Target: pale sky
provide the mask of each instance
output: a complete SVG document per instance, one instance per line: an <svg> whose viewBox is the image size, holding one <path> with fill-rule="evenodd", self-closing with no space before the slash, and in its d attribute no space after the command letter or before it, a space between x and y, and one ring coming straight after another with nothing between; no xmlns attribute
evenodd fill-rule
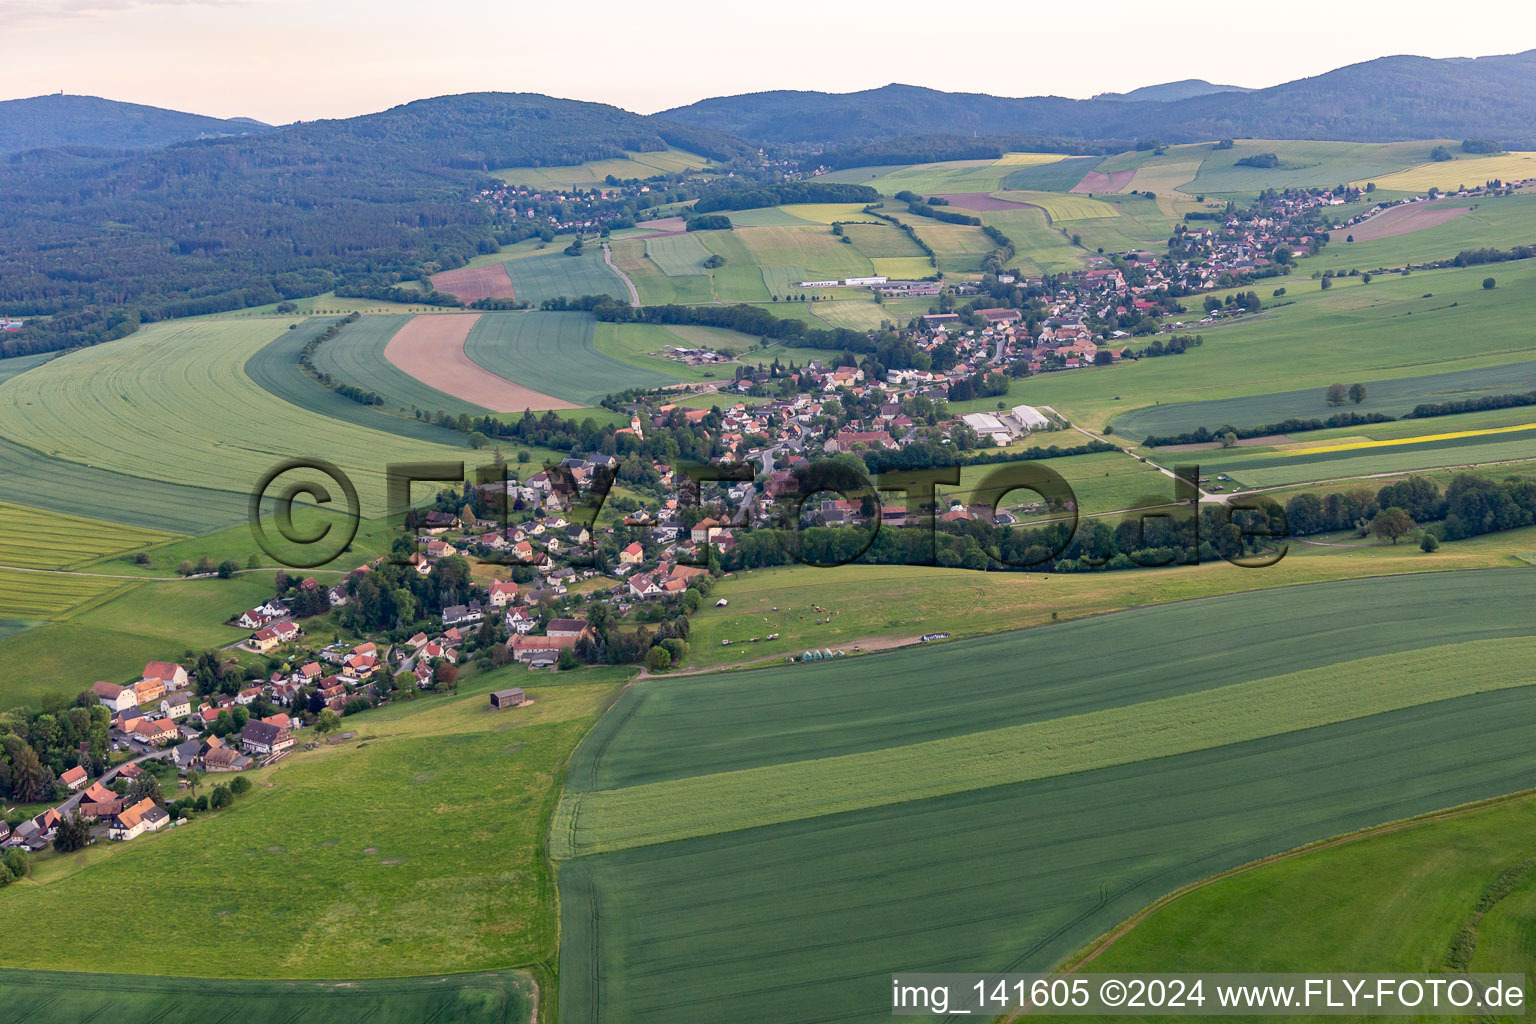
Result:
<svg viewBox="0 0 1536 1024"><path fill-rule="evenodd" d="M874 4L795 0L766 4L734 0L590 0L534 4L513 0L0 0L0 99L64 91L223 116L249 116L274 123L363 114L427 96L474 91L522 91L606 102L645 114L714 95L787 88L850 92L896 81L946 90L1021 96L1050 94L1080 97L1188 77L1258 88L1384 55L1473 56L1536 48L1536 4L1484 6L1459 17L1442 3L1407 0L1383 8L1300 0L1281 5L1189 0L1173 5L1105 0L1090 4L937 4L894 0Z"/></svg>

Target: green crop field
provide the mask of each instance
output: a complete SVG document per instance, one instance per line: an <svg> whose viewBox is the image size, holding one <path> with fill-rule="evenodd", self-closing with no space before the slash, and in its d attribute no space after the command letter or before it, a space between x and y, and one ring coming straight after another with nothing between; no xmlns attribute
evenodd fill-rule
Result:
<svg viewBox="0 0 1536 1024"><path fill-rule="evenodd" d="M874 270L867 257L853 245L841 243L826 227L760 227L742 229L733 233L759 266L799 267L812 279L828 279L870 275Z"/></svg>
<svg viewBox="0 0 1536 1024"><path fill-rule="evenodd" d="M1536 636L1454 643L1353 660L1334 665L1018 725L850 754L818 757L575 794L564 799L552 825L552 849L558 858L607 852L1088 771L1248 741L1475 694L1531 685L1507 672L1509 663L1536 654ZM902 694L893 678L892 695Z"/></svg>
<svg viewBox="0 0 1536 1024"><path fill-rule="evenodd" d="M842 176L831 179L871 185L887 195L906 190L927 194L991 192L1001 187L1004 178L1021 170L1060 163L1064 158L1059 154L1007 153L999 160L962 160L913 165L888 170L872 178L853 176L856 169L837 173Z"/></svg>
<svg viewBox="0 0 1536 1024"><path fill-rule="evenodd" d="M0 972L0 997L15 1020L85 1021L106 1016L121 1024L186 1024L236 1018L311 1024L337 1024L366 1020L380 1024L410 1024L439 1019L476 1024L531 1024L535 996L533 979L519 971L434 977L324 982L211 979L170 979L158 976L114 975L12 970Z"/></svg>
<svg viewBox="0 0 1536 1024"><path fill-rule="evenodd" d="M1431 227L1376 240L1348 242L1352 228L1343 226L1332 233L1334 241L1315 257L1301 262L1305 269L1368 270L1383 267L1391 268L1449 258L1464 250L1489 247L1505 249L1521 245L1536 244L1536 194L1524 192L1509 196L1472 199L1447 199L1438 204L1448 208L1466 208L1468 212ZM1497 278L1500 266L1484 268Z"/></svg>
<svg viewBox="0 0 1536 1024"><path fill-rule="evenodd" d="M883 222L878 224L863 224L845 225L843 229L846 237L852 239L852 246L871 259L886 257L916 257L926 259L924 253L912 239L899 229Z"/></svg>
<svg viewBox="0 0 1536 1024"><path fill-rule="evenodd" d="M146 528L170 530L180 533L198 533L247 520L249 493L169 483L114 472L100 467L60 461L0 436L0 459L5 469L0 475L0 498L42 509Z"/></svg>
<svg viewBox="0 0 1536 1024"><path fill-rule="evenodd" d="M548 252L506 261L505 266L517 299L537 305L549 299L604 294L627 302L628 293L622 282L605 264L600 246L593 244L586 247L580 256L567 256L560 252Z"/></svg>
<svg viewBox="0 0 1536 1024"><path fill-rule="evenodd" d="M980 271L982 258L998 247L978 226L949 224L927 218L908 215L900 219L911 225L918 236L934 250L938 269L946 273L975 273Z"/></svg>
<svg viewBox="0 0 1536 1024"><path fill-rule="evenodd" d="M562 865L562 1016L580 1020L670 1020L685 1005L705 1014L752 997L762 1020L873 1019L888 1014L889 971L914 961L936 970L1042 970L1170 889L1246 861L1355 828L1519 788L1536 764L1526 737L1536 717L1524 679L1482 694L1470 691L1509 678L1499 666L1534 634L1517 611L1536 579L1518 570L1374 579L1166 605L975 642L751 673L647 682L629 690L577 752L568 783L569 801L637 800L674 786L705 789L761 775L815 777L782 798L804 801L793 819L749 828L573 858ZM928 796L929 775L906 776L868 802L882 780L847 771L852 764L905 772L932 750L969 757L990 733L1016 728L1042 741L998 748L1002 764L1054 764L1067 773ZM690 804L673 802L653 827L692 829ZM1450 660L1469 665L1466 681L1431 692L1421 686L1430 677L1454 680ZM1104 761L1071 761L1102 735ZM1224 737L1217 721L1235 718L1254 725ZM1093 650L1092 686L1084 684L1082 651ZM951 778L942 760L927 763L938 782ZM1210 721L1204 750L1187 746ZM1428 620L1412 611L1428 604L1442 611Z"/></svg>
<svg viewBox="0 0 1536 1024"><path fill-rule="evenodd" d="M1436 142L1364 143L1242 139L1226 151L1207 146L1208 151L1195 176L1180 188L1187 194L1255 193L1266 188L1305 187L1325 187L1379 177L1425 162ZM1282 164L1273 168L1237 166L1238 159L1275 152ZM1135 187L1149 187L1138 180Z"/></svg>
<svg viewBox="0 0 1536 1024"><path fill-rule="evenodd" d="M614 240L610 244L610 251L616 267L628 276L637 290L644 305L659 305L673 303L691 304L711 301L713 297L710 277L702 274L675 277L667 275L647 254L647 239L630 238Z"/></svg>
<svg viewBox="0 0 1536 1024"><path fill-rule="evenodd" d="M698 275L707 273L702 264L711 254L698 239L697 232L645 239L646 254L662 271L670 276Z"/></svg>
<svg viewBox="0 0 1536 1024"><path fill-rule="evenodd" d="M1529 421L1523 430L1459 437L1440 437L1434 421L1419 422L1425 438L1385 447L1363 447L1332 451L1286 453L1262 449L1222 449L1201 453L1202 473L1227 473L1245 487L1267 487L1433 468L1521 461L1536 457L1536 422ZM1329 442L1321 441L1319 446L1329 446Z"/></svg>
<svg viewBox="0 0 1536 1024"><path fill-rule="evenodd" d="M43 363L54 357L55 353L47 352L30 355L0 359L0 383Z"/></svg>
<svg viewBox="0 0 1536 1024"><path fill-rule="evenodd" d="M1012 190L1033 190L1057 192L1067 192L1077 185L1088 172L1094 170L1102 158L1095 156L1065 157L1048 163L1024 166L1012 171L1002 179L1001 188Z"/></svg>
<svg viewBox="0 0 1536 1024"><path fill-rule="evenodd" d="M1504 874L1527 866L1536 840L1536 798L1528 795L1376 830L1222 877L1158 908L1101 951L1091 964L1094 972L1181 971L1340 971L1437 972L1447 969L1447 954L1489 887ZM1529 973L1534 962L1528 927L1536 910L1536 890L1528 873L1511 893L1491 906L1472 927L1476 939L1471 971Z"/></svg>
<svg viewBox="0 0 1536 1024"><path fill-rule="evenodd" d="M626 151L625 157L589 161L577 165L507 168L490 172L509 184L524 185L538 189L584 189L603 188L609 175L621 180L650 178L662 174L676 174L691 170L706 170L710 165L709 158L678 148L670 147L663 151Z"/></svg>
<svg viewBox="0 0 1536 1024"><path fill-rule="evenodd" d="M893 279L923 279L933 276L936 269L928 256L910 256L880 257L871 257L876 274Z"/></svg>
<svg viewBox="0 0 1536 1024"><path fill-rule="evenodd" d="M1342 379L1345 383L1472 369L1530 359L1533 348L1525 317L1536 294L1536 263L1524 261L1498 265L1499 288L1489 291L1480 287L1490 268L1478 267L1384 276L1367 285L1346 277L1324 293L1313 280L1280 279L1290 293L1278 301L1261 291L1264 301L1281 305L1236 323L1218 326L1190 326L1185 333L1203 335L1205 344L1182 355L1121 363L1109 368L1042 375L1015 383L1006 401L1049 405L1096 428L1145 405L1152 396L1169 403L1270 394L1279 391L1321 389Z"/></svg>
<svg viewBox="0 0 1536 1024"><path fill-rule="evenodd" d="M303 347L336 319L314 317L283 333L250 357L243 370L262 389L301 408L362 426L415 439L453 445L461 442L454 431L415 418L415 410L484 416L488 410L425 385L388 361L383 353L391 337L411 318L400 316L364 316L318 346L311 360L323 374L386 397L386 407L365 406L332 391L304 372L299 360Z"/></svg>
<svg viewBox="0 0 1536 1024"><path fill-rule="evenodd" d="M1118 216L1118 210L1100 199L1074 194L1016 190L996 193L996 198L1042 208L1055 222L1094 219Z"/></svg>
<svg viewBox="0 0 1536 1024"><path fill-rule="evenodd" d="M1249 428L1293 418L1324 420L1338 412L1377 413L1400 416L1422 403L1446 402L1536 390L1536 361L1527 360L1474 369L1364 382L1367 394L1363 402L1336 409L1327 405L1325 387L1188 403L1171 403L1143 408L1117 418L1114 423L1116 433L1137 439L1152 434L1167 436L1185 433L1204 427L1213 430L1225 425ZM1436 433L1448 418L1440 417L1416 422L1415 433ZM1306 438L1326 435L1307 433ZM1523 416L1529 411L1513 410Z"/></svg>
<svg viewBox="0 0 1536 1024"><path fill-rule="evenodd" d="M32 879L5 890L6 913L34 923L33 941L10 946L0 960L7 967L211 977L257 974L300 979L401 978L432 970L453 973L531 966L544 973L556 954L555 896L542 848L544 830L569 752L616 691L614 670L590 670L542 687L509 669L467 679L460 696L403 701L348 721L356 740L296 753L273 768L247 773L255 787L232 808L130 844L99 844L77 854L40 860ZM88 926L97 893L133 887L140 914L128 915L110 931ZM499 713L487 709L487 691L514 681L527 687L533 706ZM174 884L141 886L131 879L174 878Z"/></svg>
<svg viewBox="0 0 1536 1024"><path fill-rule="evenodd" d="M36 620L57 618L78 607L102 598L125 585L125 581L77 575L68 575L11 569L0 569L0 617Z"/></svg>
<svg viewBox="0 0 1536 1024"><path fill-rule="evenodd" d="M1001 210L976 211L975 215L986 224L1002 231L1014 244L1017 256L1012 263L1028 274L1060 273L1084 269L1086 252L1070 243L1070 235L1051 225L1043 210L1033 207L1021 205L1016 208Z"/></svg>
<svg viewBox="0 0 1536 1024"><path fill-rule="evenodd" d="M883 305L866 299L817 302L812 307L813 314L826 325L857 330L879 330L883 324L897 322L898 316Z"/></svg>
<svg viewBox="0 0 1536 1024"><path fill-rule="evenodd" d="M140 550L171 539L172 534L129 526L98 521L0 502L0 565L23 568L72 569L111 554Z"/></svg>
<svg viewBox="0 0 1536 1024"><path fill-rule="evenodd" d="M710 272L711 301L730 303L768 301L770 296L764 285L760 264L763 262L749 246L744 237L752 232L763 231L772 233L793 232L821 233L821 228L781 228L768 227L748 229L744 231L719 230L696 233L708 251L726 258L726 264Z"/></svg>
<svg viewBox="0 0 1536 1024"><path fill-rule="evenodd" d="M263 390L243 372L248 359L273 339L271 321L204 320L156 323L119 342L74 352L0 385L0 433L55 459L113 470L154 481L213 487L247 495L264 474L286 457L323 458L335 464L355 482L365 516L383 513L385 498L384 477L387 463L412 459L460 461L468 449L420 441L351 424L292 405Z"/></svg>
<svg viewBox="0 0 1536 1024"><path fill-rule="evenodd" d="M537 391L582 405L596 405L606 394L632 387L659 387L683 380L681 373L664 374L601 352L595 342L593 318L581 312L533 312L484 313L470 331L463 347L469 358L494 374Z"/></svg>

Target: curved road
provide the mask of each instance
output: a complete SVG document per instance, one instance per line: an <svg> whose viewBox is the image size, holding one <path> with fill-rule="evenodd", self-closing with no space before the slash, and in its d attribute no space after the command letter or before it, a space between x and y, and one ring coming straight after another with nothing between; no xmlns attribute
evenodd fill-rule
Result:
<svg viewBox="0 0 1536 1024"><path fill-rule="evenodd" d="M609 269L623 281L630 295L630 305L634 307L640 307L640 301L636 287L628 276L613 263L608 242L603 242L602 247L604 260Z"/></svg>

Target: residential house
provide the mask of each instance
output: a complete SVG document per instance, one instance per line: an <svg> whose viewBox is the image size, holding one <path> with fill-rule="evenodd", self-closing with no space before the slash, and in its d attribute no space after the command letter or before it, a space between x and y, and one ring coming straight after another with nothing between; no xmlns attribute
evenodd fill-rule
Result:
<svg viewBox="0 0 1536 1024"><path fill-rule="evenodd" d="M633 542L619 552L619 562L624 565L638 565L644 561L644 550L640 542Z"/></svg>
<svg viewBox="0 0 1536 1024"><path fill-rule="evenodd" d="M505 614L505 623L509 633L526 634L532 630L536 622L537 615L528 608L520 606L512 609Z"/></svg>
<svg viewBox="0 0 1536 1024"><path fill-rule="evenodd" d="M66 771L59 776L60 781L68 787L71 792L78 791L81 787L85 786L88 779L88 771L82 766L77 766Z"/></svg>
<svg viewBox="0 0 1536 1024"><path fill-rule="evenodd" d="M442 622L445 627L457 625L482 622L484 618L484 611L480 601L472 601L467 605L457 605L444 608L442 615Z"/></svg>
<svg viewBox="0 0 1536 1024"><path fill-rule="evenodd" d="M186 691L180 691L167 694L160 702L161 711L166 718L177 719L183 718L190 714L192 709L190 692Z"/></svg>
<svg viewBox="0 0 1536 1024"><path fill-rule="evenodd" d="M515 602L520 588L516 582L508 581L495 581L490 584L488 594L488 603L491 608L502 609Z"/></svg>
<svg viewBox="0 0 1536 1024"><path fill-rule="evenodd" d="M96 694L100 704L115 712L121 712L137 705L136 695L133 690L119 685L106 682L99 681L92 684L92 691Z"/></svg>
<svg viewBox="0 0 1536 1024"><path fill-rule="evenodd" d="M147 831L156 831L169 821L169 814L150 798L146 798L119 812L112 818L108 833L110 839L120 841L132 840Z"/></svg>
<svg viewBox="0 0 1536 1024"><path fill-rule="evenodd" d="M180 734L176 726L167 719L152 720L145 717L140 717L127 724L122 731L132 738L150 745L157 745L168 740L179 738Z"/></svg>
<svg viewBox="0 0 1536 1024"><path fill-rule="evenodd" d="M146 680L156 679L161 681L167 690L184 689L188 683L188 674L186 669L179 664L160 661L152 661L146 664L141 677Z"/></svg>

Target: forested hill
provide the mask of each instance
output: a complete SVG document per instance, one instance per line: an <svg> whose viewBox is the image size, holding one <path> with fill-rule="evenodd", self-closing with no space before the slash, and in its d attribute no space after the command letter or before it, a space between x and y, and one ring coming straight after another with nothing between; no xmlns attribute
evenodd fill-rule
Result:
<svg viewBox="0 0 1536 1024"><path fill-rule="evenodd" d="M607 106L524 94L472 94L419 101L369 116L291 126L256 135L205 140L134 153L60 149L28 151L0 160L0 314L55 317L5 337L6 354L96 343L132 331L141 320L214 312L316 294L341 282L416 275L427 262L451 267L505 239L490 210L469 200L487 181L485 170L504 166L565 164L676 145L723 160L746 151L738 142L707 130L674 125Z"/></svg>
<svg viewBox="0 0 1536 1024"><path fill-rule="evenodd" d="M1513 55L1447 59L1395 56L1353 65L1318 76L1249 92L1221 92L1161 102L1127 97L1075 100L1058 97L1004 98L895 85L849 94L779 91L707 99L657 116L765 142L835 144L932 134L1038 135L1080 139L1158 138L1167 142L1190 142L1226 137L1301 138L1372 141L1420 138L1494 138L1510 146L1536 146L1536 54L1535 50Z"/></svg>
<svg viewBox="0 0 1536 1024"><path fill-rule="evenodd" d="M0 155L47 147L80 147L116 150L150 149L194 139L265 132L271 126L249 119L225 119L87 96L50 95L23 99L0 101Z"/></svg>
<svg viewBox="0 0 1536 1024"><path fill-rule="evenodd" d="M1147 101L1165 102L1186 99L1220 92L1249 92L1254 90L1232 85L1217 85L1201 79L1188 79L1179 81L1141 87L1125 93L1105 93L1094 95L1094 100Z"/></svg>

